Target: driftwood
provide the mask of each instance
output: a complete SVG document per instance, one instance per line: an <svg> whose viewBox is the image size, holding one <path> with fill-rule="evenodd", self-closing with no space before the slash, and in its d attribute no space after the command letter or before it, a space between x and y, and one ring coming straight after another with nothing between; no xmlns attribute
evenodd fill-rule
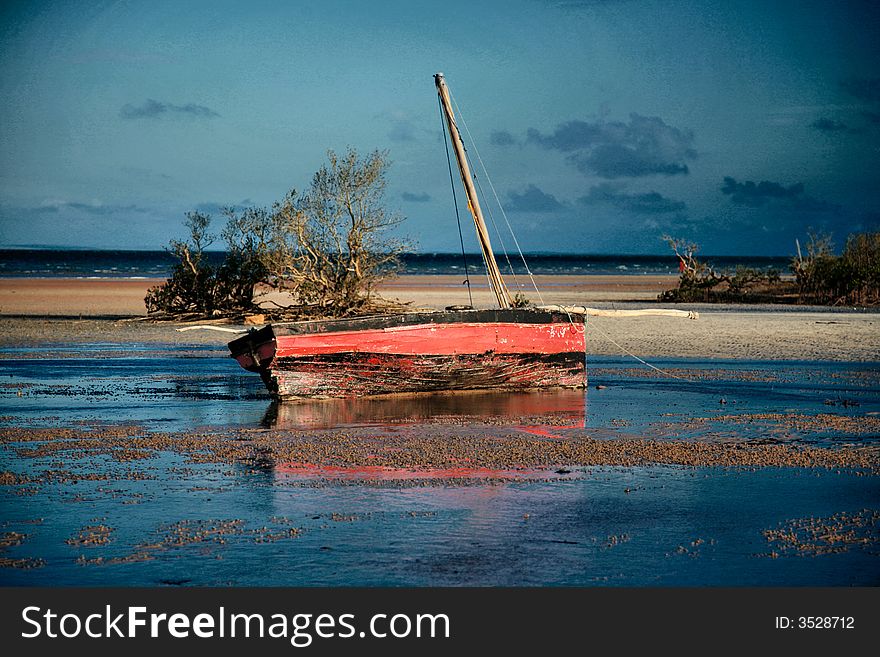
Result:
<svg viewBox="0 0 880 657"><path fill-rule="evenodd" d="M546 305L537 307L540 310L553 310L572 314L605 317L624 317L657 316L674 317L692 319L699 319L699 314L695 311L691 311L672 309L645 309L627 310L599 309L580 306Z"/></svg>
<svg viewBox="0 0 880 657"><path fill-rule="evenodd" d="M195 330L212 330L222 332L237 334L247 333L247 329L235 329L224 327L209 325L196 325L192 326L188 326L174 329L175 331L180 332Z"/></svg>

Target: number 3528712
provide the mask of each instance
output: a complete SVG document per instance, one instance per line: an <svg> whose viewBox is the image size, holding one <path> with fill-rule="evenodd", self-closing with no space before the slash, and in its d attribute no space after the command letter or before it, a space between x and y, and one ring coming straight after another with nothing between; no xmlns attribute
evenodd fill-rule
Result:
<svg viewBox="0 0 880 657"><path fill-rule="evenodd" d="M787 629L791 628L804 629L854 629L855 626L854 617L834 616L805 616L794 618L783 616L778 616L775 620L775 627L778 629Z"/></svg>

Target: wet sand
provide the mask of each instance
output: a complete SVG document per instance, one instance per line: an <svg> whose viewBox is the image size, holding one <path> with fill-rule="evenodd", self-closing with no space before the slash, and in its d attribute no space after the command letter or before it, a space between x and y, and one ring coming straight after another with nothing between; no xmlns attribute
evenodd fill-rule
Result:
<svg viewBox="0 0 880 657"><path fill-rule="evenodd" d="M880 313L838 313L777 310L769 312L701 308L699 320L657 317L627 318L589 318L587 328L587 352L593 355L620 355L633 354L642 358L671 357L764 360L880 361ZM59 355L64 351L58 343L118 343L130 345L130 352L142 350L144 344L197 345L213 345L222 351L232 334L207 330L177 331L185 323L134 321L91 318L71 319L28 317L5 317L0 314L0 347L52 346L52 351Z"/></svg>
<svg viewBox="0 0 880 657"><path fill-rule="evenodd" d="M148 289L156 285L157 280L104 279L0 278L0 315L55 316L91 317L102 316L132 316L145 315L144 298Z"/></svg>
<svg viewBox="0 0 880 657"><path fill-rule="evenodd" d="M643 357L730 358L742 359L880 361L880 313L781 306L728 306L689 304L678 307L699 310L700 320L654 317L632 318L589 318L588 323L588 353L599 355L620 355L630 353ZM0 346L31 346L48 343L73 342L159 343L225 346L229 335L212 331L176 332L177 323L135 321L144 316L143 295L157 280L85 279L0 279ZM563 303L601 307L645 307L653 304L657 294L675 284L675 276L537 276L546 303ZM458 276L403 276L386 284L382 291L387 296L420 307L439 308L468 301ZM473 282L475 307L492 307L487 287Z"/></svg>
<svg viewBox="0 0 880 657"><path fill-rule="evenodd" d="M235 464L261 469L293 468L300 475L312 469L323 478L344 478L346 472L366 468L373 473L372 479L400 481L400 477L386 476L390 471L411 470L416 475L430 469L434 474L446 484L458 474L475 472L477 479L520 479L529 468L543 472L544 478L556 478L570 467L672 465L695 467L749 467L851 468L873 474L880 472L880 453L876 446L843 446L832 449L799 444L759 443L750 440L720 441L707 432L704 440L632 437L621 431L544 430L533 436L522 426L522 418L509 418L512 426L505 427L475 422L462 426L425 424L389 432L387 426L299 431L254 429L166 434L151 432L138 427L115 427L90 429L0 428L0 445L12 445L18 458L31 459L53 457L71 465L75 461L104 455L116 462L98 473L48 469L32 477L0 472L0 485L45 484L52 481L71 482L82 480L137 480L146 477L136 466L166 451L183 455L189 463ZM788 417L778 423L792 431L796 424ZM876 432L877 418L872 418Z"/></svg>

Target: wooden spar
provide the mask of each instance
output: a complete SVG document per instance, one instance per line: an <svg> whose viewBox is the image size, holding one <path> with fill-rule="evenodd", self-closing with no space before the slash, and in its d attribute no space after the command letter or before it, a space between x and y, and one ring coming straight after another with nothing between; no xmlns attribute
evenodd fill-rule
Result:
<svg viewBox="0 0 880 657"><path fill-rule="evenodd" d="M491 284L500 308L504 309L513 307L512 299L499 270L492 248L489 236L469 168L462 139L455 121L448 90L442 73L437 73L434 77L443 109L468 201L468 207L474 220L479 241Z"/></svg>
<svg viewBox="0 0 880 657"><path fill-rule="evenodd" d="M699 314L694 311L690 311L674 309L639 309L627 310L605 309L598 309L580 306L546 305L537 307L539 310L563 312L572 314L605 317L623 317L656 316L677 317L691 319L699 319Z"/></svg>

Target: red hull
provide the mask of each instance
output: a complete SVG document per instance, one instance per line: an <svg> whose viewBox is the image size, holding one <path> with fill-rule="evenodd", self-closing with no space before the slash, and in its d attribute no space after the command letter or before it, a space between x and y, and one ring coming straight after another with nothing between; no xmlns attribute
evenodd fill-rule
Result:
<svg viewBox="0 0 880 657"><path fill-rule="evenodd" d="M515 390L561 387L577 388L585 385L585 339L583 325L573 323L569 316L525 311L470 312L403 316L397 321L390 317L299 326L285 334L274 335L270 328L230 343L233 354L246 370L259 371L270 392L282 399L333 398L482 389Z"/></svg>
<svg viewBox="0 0 880 657"><path fill-rule="evenodd" d="M429 324L378 329L302 335L278 335L276 357L284 358L322 354L363 353L412 355L452 355L492 353L499 354L548 354L584 351L583 327L567 324L462 323L452 324Z"/></svg>

